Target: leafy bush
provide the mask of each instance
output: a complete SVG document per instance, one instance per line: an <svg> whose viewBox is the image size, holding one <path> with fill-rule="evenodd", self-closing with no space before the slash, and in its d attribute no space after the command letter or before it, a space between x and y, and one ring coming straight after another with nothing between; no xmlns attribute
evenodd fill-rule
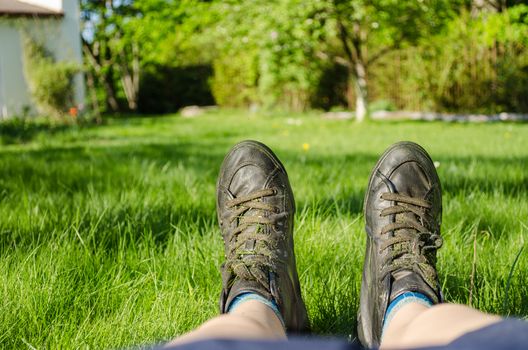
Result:
<svg viewBox="0 0 528 350"><path fill-rule="evenodd" d="M417 110L432 110L439 111L497 113L505 111L528 112L528 6L518 5L500 13L483 13L478 16L473 16L469 13L462 13L449 24L446 31L433 36L413 47L407 47L393 53L382 60L371 70L375 73L370 77L373 88L372 98L388 99L394 102L398 108Z"/></svg>
<svg viewBox="0 0 528 350"><path fill-rule="evenodd" d="M39 113L52 117L61 117L65 115L69 108L73 106L73 79L75 74L79 71L79 67L75 64L70 62L56 62L52 55L46 50L44 46L33 39L28 35L24 35L24 59L26 75L29 82L29 86L32 98L37 107Z"/></svg>
<svg viewBox="0 0 528 350"><path fill-rule="evenodd" d="M312 18L316 12L312 2L305 4L299 1L263 2L218 3L212 6L219 19L217 23L205 33L216 45L216 54L213 60L214 74L211 84L213 93L218 104L226 106L246 106L257 105L265 108L297 110L303 110L311 107L312 97L315 93L325 63L315 57L318 46L321 41L322 23Z"/></svg>
<svg viewBox="0 0 528 350"><path fill-rule="evenodd" d="M247 107L253 104L260 104L260 99L258 95L258 60L255 53L247 52L242 53L227 54L220 56L213 61L214 74L211 80L211 89L217 103L222 106L241 107Z"/></svg>

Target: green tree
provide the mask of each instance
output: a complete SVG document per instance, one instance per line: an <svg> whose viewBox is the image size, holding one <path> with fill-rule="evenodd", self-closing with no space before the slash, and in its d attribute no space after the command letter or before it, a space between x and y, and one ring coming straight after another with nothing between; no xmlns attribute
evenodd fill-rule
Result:
<svg viewBox="0 0 528 350"><path fill-rule="evenodd" d="M376 61L388 53L403 46L416 43L420 38L437 32L442 28L446 21L454 15L453 10L463 5L463 2L434 0L426 1L370 0L329 0L324 2L323 10L330 26L329 32L333 34L339 46L334 57L336 61L346 66L348 70L351 84L354 88L355 94L348 94L349 97L355 95L355 101L349 100L349 107L355 105L357 121L362 121L368 115L368 70Z"/></svg>
<svg viewBox="0 0 528 350"><path fill-rule="evenodd" d="M218 1L214 7L219 13L219 21L213 32L218 34L215 39L220 57L242 57L236 61L246 67L237 71L249 71L256 68L257 73L249 73L247 77L254 77L260 104L271 105L279 99L290 99L284 103L294 108L299 106L304 107L317 84L324 67L335 64L343 65L347 70L349 85L354 91L347 94L349 106L356 109L357 120L361 121L366 117L368 109L368 69L380 58L392 51L406 45L417 43L420 38L438 32L458 7L465 5L463 1L431 0L405 2L394 0L316 0L310 1L288 0L266 1ZM253 60L241 59L252 53Z"/></svg>
<svg viewBox="0 0 528 350"><path fill-rule="evenodd" d="M216 1L211 8L215 19L214 24L202 34L207 37L214 43L214 58L215 76L213 80L213 90L220 104L224 101L241 105L260 105L267 108L284 107L296 110L302 110L310 107L310 98L316 88L323 61L317 57L318 47L323 41L323 23L314 18L318 16L317 1L275 0L269 1L257 0L252 2L242 1Z"/></svg>
<svg viewBox="0 0 528 350"><path fill-rule="evenodd" d="M124 99L128 110L136 111L137 107L140 78L142 69L147 65L167 58L168 54L174 47L173 41L178 28L189 11L194 10L196 1L143 0L139 1L127 0L81 0L81 17L83 21L83 50L85 59L90 69L88 73L88 83L92 89L92 99L94 107L98 109L98 100L94 93L100 88L105 102L112 111L121 110L120 99Z"/></svg>
<svg viewBox="0 0 528 350"><path fill-rule="evenodd" d="M125 9L129 10L131 6L129 2L119 2L118 6L115 1L81 0L81 18L83 22L83 29L82 42L84 57L88 65L91 69L87 71L87 80L92 96L92 102L94 109L99 110L98 101L96 95L95 85L100 86L103 90L104 101L113 112L118 111L120 107L118 102L117 91L118 87L114 78L118 57L114 46L116 39L122 37L122 30L120 26L120 18Z"/></svg>

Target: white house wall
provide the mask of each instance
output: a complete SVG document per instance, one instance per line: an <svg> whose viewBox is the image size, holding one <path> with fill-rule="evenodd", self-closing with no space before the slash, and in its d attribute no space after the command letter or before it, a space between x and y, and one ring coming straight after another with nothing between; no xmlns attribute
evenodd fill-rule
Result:
<svg viewBox="0 0 528 350"><path fill-rule="evenodd" d="M31 101L23 72L22 51L19 30L5 22L5 20L0 20L0 115L6 117L23 113L25 109L31 108Z"/></svg>
<svg viewBox="0 0 528 350"><path fill-rule="evenodd" d="M82 57L80 36L79 7L76 0L64 0L63 7L64 16L55 18L35 17L7 18L0 19L0 115L6 116L19 115L29 110L33 114L38 112L33 105L24 71L22 35L23 30L27 31L32 37L45 45L58 61L72 61L82 65ZM84 84L84 76L78 73L74 80L74 95L76 107L83 108L85 93Z"/></svg>

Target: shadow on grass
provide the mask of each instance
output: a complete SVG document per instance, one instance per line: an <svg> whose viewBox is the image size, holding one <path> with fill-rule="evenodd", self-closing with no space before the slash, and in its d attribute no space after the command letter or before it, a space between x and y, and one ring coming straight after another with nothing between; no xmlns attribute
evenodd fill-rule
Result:
<svg viewBox="0 0 528 350"><path fill-rule="evenodd" d="M44 119L40 120L32 120L21 118L11 118L11 119L0 121L0 144L17 144L29 142L35 138L40 134L52 135L58 132L66 130L77 126L68 125L64 123L55 123Z"/></svg>
<svg viewBox="0 0 528 350"><path fill-rule="evenodd" d="M175 143L150 143L130 145L115 145L87 148L79 146L71 147L57 147L35 150L30 150L23 153L24 157L20 157L20 152L4 153L0 155L0 160L11 166L0 167L0 178L20 178L24 184L24 190L40 190L42 186L52 188L57 191L84 192L88 187L100 184L116 186L124 189L130 181L142 174L134 173L141 164L150 164L161 172L164 167L183 165L184 169L191 169L199 173L203 180L210 181L216 176L224 155L221 151L211 151L209 145L199 145L173 142Z"/></svg>
<svg viewBox="0 0 528 350"><path fill-rule="evenodd" d="M528 175L525 170L528 166L528 157L510 157L506 158L498 157L487 157L477 156L475 157L445 157L439 158L441 167L439 171L442 183L443 191L455 194L476 191L484 193L499 193L508 196L514 196L525 195L528 191ZM468 175L464 170L476 165L484 170L475 174ZM445 168L452 166L458 167L456 176L451 176L447 174ZM508 177L508 169L514 169L517 173L515 179Z"/></svg>
<svg viewBox="0 0 528 350"><path fill-rule="evenodd" d="M130 244L140 241L146 234L162 247L167 240L169 233L174 231L175 226L211 227L211 223L216 221L213 194L209 205L203 205L204 201L181 203L177 197L172 201L168 200L164 189L152 184L144 184L145 176L155 176L172 166L181 167L182 172L190 170L201 177L200 183L214 183L224 152L202 152L210 147L172 143L168 144L150 144L130 146L117 146L86 149L80 147L37 150L28 151L21 160L18 153L0 154L0 161L11 165L0 167L0 178L12 180L0 184L0 203L23 197L48 216L37 229L34 224L23 224L19 227L3 228L0 237L2 252L12 246L31 246L42 240L56 239L56 232L65 230L74 225L76 230L90 234L88 241L93 242L94 247L112 252L122 246L124 238ZM166 198L158 203L151 194L152 206L144 207L141 202L137 203L124 202L118 198L132 188L137 190L140 201L144 199L142 192L153 190ZM106 209L93 208L94 203L89 203L92 197L98 197L97 203L109 193L114 206ZM79 218L78 210L82 211L79 222L72 222L73 218ZM185 184L178 184L182 193L186 191ZM142 174L142 170L149 171L148 175Z"/></svg>
<svg viewBox="0 0 528 350"><path fill-rule="evenodd" d="M97 250L102 249L109 253L117 253L120 248L129 244L134 245L146 237L152 239L158 249L163 250L174 233L180 235L182 240L188 240L190 235L200 236L208 229L216 225L215 208L198 205L176 206L165 203L160 206L148 209L146 214L135 207L123 206L102 215L98 213L92 213L83 218L79 225L78 231L91 233L86 243L91 243L92 248ZM97 222L97 231L91 230ZM203 228L201 229L190 229L191 226Z"/></svg>
<svg viewBox="0 0 528 350"><path fill-rule="evenodd" d="M44 196L48 193L62 194L73 201L74 196L86 197L98 193L127 191L131 187L143 188L140 172L151 167L153 176L173 167L181 167L182 171L190 171L190 176L196 176L201 183L214 184L225 153L232 145L224 138L219 140L196 142L143 143L85 148L81 147L57 147L24 152L22 158L20 152L0 153L0 164L7 164L0 167L0 178L5 180L0 184L0 202L23 193L30 193ZM338 182L350 175L346 172L359 172L363 182L362 186L344 187L348 190L329 196L322 196L312 201L301 199L297 201L299 210L315 211L319 215L327 216L356 215L361 213L368 175L377 158L375 154L359 154L339 156L313 156L308 159L301 159L298 154L282 152L284 164L290 169L312 168L311 173L321 173L321 180L339 177ZM523 174L514 178L506 176L472 178L459 171L456 176L442 178L444 192L454 196L474 191L483 194L495 195L497 191L507 197L528 198L528 175ZM172 222L170 217L189 217L194 223L203 220L209 221L215 215L208 209L192 207L190 202L190 210L184 214L185 206L173 206L157 208L150 213L153 218L145 218L138 231L166 232ZM441 160L446 164L454 162L461 166L475 161L479 164L485 164L504 172L513 165L528 164L528 158L507 159L497 158L473 158L447 157ZM467 214L467 226L479 222L478 230L487 230L501 234L504 230L504 220L497 215L479 216L478 210ZM124 205L112 212L113 217L107 217L109 227L135 213ZM214 207L214 193L208 193L211 204L210 208ZM50 225L57 224L50 219ZM151 189L145 185L144 190Z"/></svg>

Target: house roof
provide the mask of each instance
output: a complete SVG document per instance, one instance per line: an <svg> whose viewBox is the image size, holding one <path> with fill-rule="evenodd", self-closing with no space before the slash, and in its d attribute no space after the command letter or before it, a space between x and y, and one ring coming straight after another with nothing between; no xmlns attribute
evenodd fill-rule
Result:
<svg viewBox="0 0 528 350"><path fill-rule="evenodd" d="M44 7L26 3L22 1L16 0L0 0L0 16L42 16L47 17L52 16L62 16L65 14L61 11L57 11L49 9Z"/></svg>

